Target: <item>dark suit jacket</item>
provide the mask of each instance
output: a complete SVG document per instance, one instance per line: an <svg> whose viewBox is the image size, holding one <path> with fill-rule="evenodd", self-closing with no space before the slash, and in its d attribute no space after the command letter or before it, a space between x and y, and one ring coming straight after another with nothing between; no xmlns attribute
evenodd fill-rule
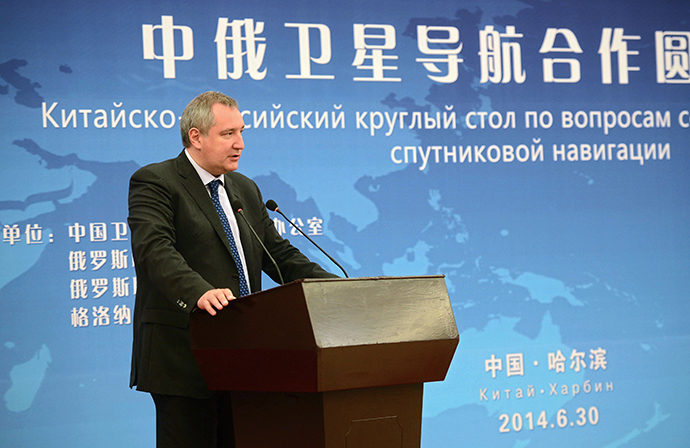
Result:
<svg viewBox="0 0 690 448"><path fill-rule="evenodd" d="M189 318L198 300L206 291L216 288L230 288L235 296L239 296L239 277L222 224L206 188L183 151L177 158L140 168L130 179L128 222L131 230L133 255L137 274L137 289L134 316L134 338L130 387L154 393L204 398L210 394L191 352L189 337ZM278 233L265 208L261 194L255 183L243 175L234 172L225 175L224 183L230 200L241 199L245 215L280 267L285 282L312 277L336 277L310 261ZM274 267L241 218L237 217L251 289L254 293L261 290L261 270L278 282Z"/></svg>

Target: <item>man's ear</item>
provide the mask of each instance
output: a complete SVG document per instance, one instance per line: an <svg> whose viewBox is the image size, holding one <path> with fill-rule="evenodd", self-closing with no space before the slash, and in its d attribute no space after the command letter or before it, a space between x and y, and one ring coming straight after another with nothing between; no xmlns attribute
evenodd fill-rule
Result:
<svg viewBox="0 0 690 448"><path fill-rule="evenodd" d="M201 138L202 134L201 133L197 128L194 127L190 129L188 134L190 142L194 148L201 150Z"/></svg>

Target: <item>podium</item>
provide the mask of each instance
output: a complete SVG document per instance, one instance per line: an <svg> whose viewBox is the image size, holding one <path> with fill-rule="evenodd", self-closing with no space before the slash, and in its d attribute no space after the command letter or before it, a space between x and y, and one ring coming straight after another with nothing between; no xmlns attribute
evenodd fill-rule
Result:
<svg viewBox="0 0 690 448"><path fill-rule="evenodd" d="M340 279L303 279L235 300L214 316L200 312L192 314L190 329L192 351L210 390L232 391L233 409L237 447L316 448L416 448L420 447L423 382L444 380L459 341L459 337L443 276Z"/></svg>

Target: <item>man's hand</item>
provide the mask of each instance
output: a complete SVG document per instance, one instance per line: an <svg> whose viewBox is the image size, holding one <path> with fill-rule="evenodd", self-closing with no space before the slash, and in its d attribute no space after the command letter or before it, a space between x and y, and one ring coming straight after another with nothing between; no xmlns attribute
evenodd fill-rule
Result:
<svg viewBox="0 0 690 448"><path fill-rule="evenodd" d="M214 317L217 313L216 309L220 310L225 306L227 306L230 300L234 300L236 298L233 294L230 289L225 288L223 289L215 289L207 291L197 302L197 307L206 311Z"/></svg>

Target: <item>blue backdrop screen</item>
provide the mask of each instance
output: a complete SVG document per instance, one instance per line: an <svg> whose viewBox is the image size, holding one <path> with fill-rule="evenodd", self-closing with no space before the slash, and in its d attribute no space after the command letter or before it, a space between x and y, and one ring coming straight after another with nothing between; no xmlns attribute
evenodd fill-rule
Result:
<svg viewBox="0 0 690 448"><path fill-rule="evenodd" d="M128 179L139 166L176 156L180 152L179 117L187 102L205 90L220 90L238 100L247 128L240 168L307 233L341 261L351 276L445 275L461 340L446 380L424 386L423 448L558 446L567 447L688 446L690 238L690 5L684 1L405 1L183 2L27 2L5 5L0 22L0 227L0 446L153 446L154 406L148 395L127 389L136 280L126 222ZM277 230L334 274L340 272L278 217Z"/></svg>

